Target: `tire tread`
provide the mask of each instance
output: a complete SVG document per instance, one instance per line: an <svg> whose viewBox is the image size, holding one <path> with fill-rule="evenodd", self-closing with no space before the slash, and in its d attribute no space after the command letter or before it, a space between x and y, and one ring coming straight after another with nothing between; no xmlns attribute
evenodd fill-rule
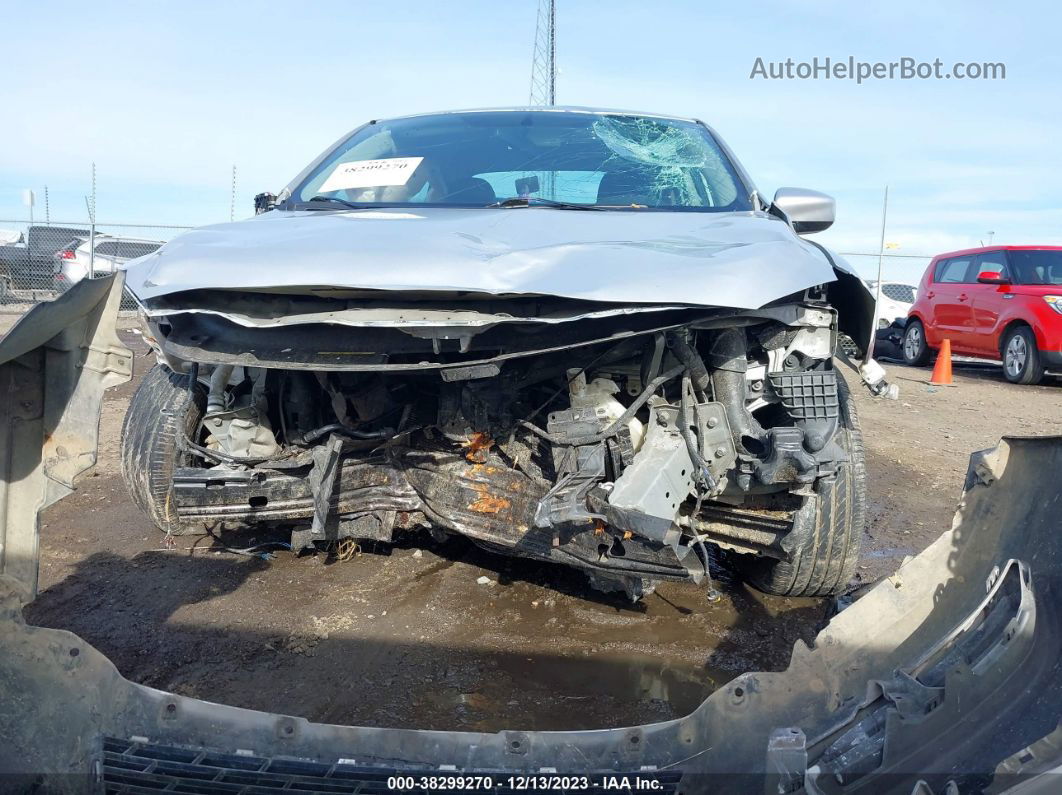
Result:
<svg viewBox="0 0 1062 795"><path fill-rule="evenodd" d="M839 430L849 460L840 465L836 475L816 482L815 495L808 497L794 515L792 535L791 561L756 558L739 564L748 580L758 589L771 594L785 596L826 596L842 593L853 576L858 563L866 517L866 479L864 447L854 401L843 377L838 372L838 389L841 406L841 424Z"/></svg>
<svg viewBox="0 0 1062 795"><path fill-rule="evenodd" d="M192 397L187 390L188 377L175 373L163 365L156 365L145 376L134 394L126 413L121 434L121 472L132 500L162 532L180 534L181 529L171 513L172 476L177 457L176 440L181 417L190 425L197 423L203 406L204 396L198 385ZM189 399L195 400L198 410L189 411Z"/></svg>

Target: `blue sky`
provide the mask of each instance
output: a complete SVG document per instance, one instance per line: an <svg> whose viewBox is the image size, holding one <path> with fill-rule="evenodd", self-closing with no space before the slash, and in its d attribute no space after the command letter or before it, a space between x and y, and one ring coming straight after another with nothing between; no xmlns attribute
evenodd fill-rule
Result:
<svg viewBox="0 0 1062 795"><path fill-rule="evenodd" d="M787 184L824 190L838 199L838 223L817 239L843 251L877 250L883 185L890 184L889 240L897 253L928 254L985 241L991 229L996 243L1062 243L1062 114L1057 80L1062 72L1062 12L1055 3L907 2L868 4L813 2L703 3L558 0L558 102L667 112L705 119L727 140L765 195ZM38 192L38 218L47 184L53 220L83 219L92 161L97 164L100 220L168 224L200 224L229 219L231 165L238 168L237 216L249 214L254 193L281 187L323 148L365 119L429 110L526 103L537 1L374 4L269 2L93 3L89 14L82 3L7 1L3 13L6 78L0 85L0 219L26 217L19 193L28 186ZM1004 61L1006 81L769 81L748 79L757 55L769 61L823 58L891 61L907 56L926 61ZM923 261L902 259L889 265L893 276L918 276Z"/></svg>

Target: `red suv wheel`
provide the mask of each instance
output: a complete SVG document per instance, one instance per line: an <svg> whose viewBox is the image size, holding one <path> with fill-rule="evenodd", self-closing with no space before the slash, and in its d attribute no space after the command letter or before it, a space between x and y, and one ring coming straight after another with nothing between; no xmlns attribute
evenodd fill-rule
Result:
<svg viewBox="0 0 1062 795"><path fill-rule="evenodd" d="M924 328L920 320L912 319L908 323L905 329L902 344L902 352L905 363L910 366L925 366L930 362L931 352L926 341Z"/></svg>
<svg viewBox="0 0 1062 795"><path fill-rule="evenodd" d="M1018 326L1007 333L1001 345L1005 378L1012 383L1026 385L1037 384L1043 379L1045 372L1033 333L1028 327Z"/></svg>

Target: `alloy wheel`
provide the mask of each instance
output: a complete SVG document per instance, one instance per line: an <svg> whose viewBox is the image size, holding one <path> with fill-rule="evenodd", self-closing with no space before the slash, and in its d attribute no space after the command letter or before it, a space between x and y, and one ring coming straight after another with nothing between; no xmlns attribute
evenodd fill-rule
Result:
<svg viewBox="0 0 1062 795"><path fill-rule="evenodd" d="M908 329L904 339L904 351L906 358L910 361L914 361L918 356L921 350L922 342L920 329L915 325Z"/></svg>
<svg viewBox="0 0 1062 795"><path fill-rule="evenodd" d="M1008 343L1005 353L1005 367L1009 375L1015 378L1019 376L1024 369L1028 356L1028 351L1026 342L1023 336L1019 334L1014 334Z"/></svg>

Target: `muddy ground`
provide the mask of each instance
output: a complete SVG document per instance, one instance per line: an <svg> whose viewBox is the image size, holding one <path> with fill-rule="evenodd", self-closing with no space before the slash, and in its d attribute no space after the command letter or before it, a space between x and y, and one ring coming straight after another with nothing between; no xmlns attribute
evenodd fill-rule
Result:
<svg viewBox="0 0 1062 795"><path fill-rule="evenodd" d="M795 640L810 642L831 608L825 600L767 598L736 583L725 581L722 601L709 605L701 588L667 583L638 605L588 591L582 574L565 568L494 556L458 539L441 544L418 534L393 547L367 548L347 561L328 554L298 557L282 551L272 561L208 551L211 541L181 536L176 549L163 549L161 538L125 495L118 464L119 428L128 399L152 361L136 334L122 332L137 353L135 381L110 393L104 407L100 464L77 492L42 515L41 594L25 613L31 623L72 630L107 654L124 675L137 682L209 700L307 717L316 721L381 726L484 730L601 728L655 721L685 714L709 693L744 670L784 670ZM899 402L878 402L856 389L867 446L871 504L863 557L854 586L886 575L949 527L971 451L991 446L1003 434L1062 433L1062 380L1035 387L1015 387L1004 382L998 367L957 365L954 389L927 387L928 372L890 365L891 375L903 390Z"/></svg>

